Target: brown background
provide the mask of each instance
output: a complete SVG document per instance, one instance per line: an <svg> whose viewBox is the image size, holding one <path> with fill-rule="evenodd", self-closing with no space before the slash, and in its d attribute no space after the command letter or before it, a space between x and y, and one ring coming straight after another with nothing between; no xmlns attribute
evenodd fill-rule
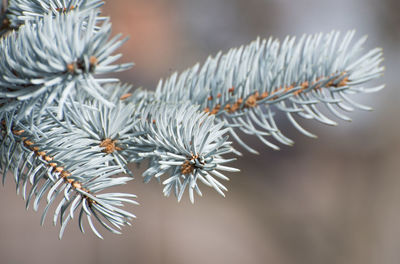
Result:
<svg viewBox="0 0 400 264"><path fill-rule="evenodd" d="M167 77L176 70L180 71L199 61L203 62L209 54L247 43L259 36L264 37L273 36L281 38L289 34L299 36L304 33L328 32L334 29L345 31L356 28L358 37L368 34L367 48L384 47L386 75L378 81L388 84L382 92L362 97L358 100L376 108L372 113L357 111L351 115L355 121L351 123L340 122L338 127L332 128L313 122L301 122L306 127L320 136L318 140L309 139L298 133L284 120L279 121L282 129L296 141L296 146L275 152L263 146L257 141L251 142L262 152L259 156L248 154L234 164L243 172L229 175L227 198L223 198L213 191L203 187L204 196L191 205L186 199L178 204L174 198L163 198L161 186L155 182L146 185L142 183L139 170L135 170L136 180L118 190L138 194L141 205L130 209L138 216L132 227L125 228L120 236L105 233L105 241L99 240L92 234L80 235L76 221L69 226L62 241L57 240L58 230L48 220L43 228L39 226L40 214L24 210L24 202L15 193L11 176L0 193L0 263L147 263L194 263L212 263L337 264L341 263L364 264L396 264L400 262L400 94L399 90L400 42L400 3L395 0L339 0L335 1L243 0L108 0L103 12L112 17L114 34L120 32L131 37L121 50L124 54L124 61L133 61L137 64L131 71L117 75L124 81L153 90L159 79Z"/></svg>

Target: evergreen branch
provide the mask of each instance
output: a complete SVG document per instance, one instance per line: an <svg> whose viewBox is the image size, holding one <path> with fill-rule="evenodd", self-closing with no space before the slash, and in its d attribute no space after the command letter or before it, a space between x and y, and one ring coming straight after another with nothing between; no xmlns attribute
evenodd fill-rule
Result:
<svg viewBox="0 0 400 264"><path fill-rule="evenodd" d="M120 233L118 230L136 216L120 209L124 202L136 204L131 198L137 197L130 194L108 193L97 194L107 188L126 183L132 177L113 177L119 173L126 172L126 159L119 153L122 147L127 147L125 141L128 130L134 126L129 124L121 130L122 123L132 116L123 116L133 110L123 110L118 106L112 110L92 102L98 109L86 105L78 107L78 103L72 107L66 106L68 119L58 121L53 114L42 116L38 126L24 120L17 121L13 118L13 114L3 114L0 153L0 168L4 181L8 171L12 171L17 185L17 192L22 184L24 198L27 208L32 200L34 210L38 210L39 204L47 191L47 203L42 216L42 224L52 204L56 201L60 193L64 194L57 206L53 218L54 226L59 218L61 227L60 234L61 239L67 224L74 216L75 212L79 209L79 224L83 233L83 222L86 217L91 228L97 236L102 237L93 224L93 217L99 221L102 226L114 233ZM32 186L27 196L26 192L28 180ZM81 115L77 115L76 111L80 111ZM115 122L108 126L107 122Z"/></svg>
<svg viewBox="0 0 400 264"><path fill-rule="evenodd" d="M176 73L164 82L160 81L156 93L156 100L168 102L189 102L199 105L206 112L226 122L233 137L244 147L251 152L258 153L242 141L236 133L237 128L247 134L256 136L265 144L275 149L280 149L265 136L271 136L280 143L290 146L294 142L282 134L275 122L275 111L283 111L290 121L299 131L308 136L315 137L299 125L294 119L293 114L309 119L315 119L322 123L330 125L337 125L334 121L327 117L318 109L318 105L324 104L333 115L341 119L350 120L347 116L339 112L336 108L348 111L354 108L370 109L351 100L347 95L372 92L380 90L383 86L368 88L362 85L382 75L383 69L380 65L383 59L381 49L375 49L363 54L362 46L366 39L365 37L351 45L354 32L350 31L341 40L338 32L322 35L304 36L296 43L294 38L288 38L280 45L278 40L256 40L249 45L238 49L233 49L223 56L220 52L216 57L209 57L201 69L198 64L179 75Z"/></svg>
<svg viewBox="0 0 400 264"><path fill-rule="evenodd" d="M114 61L118 59L121 55L110 55L127 39L119 40L119 35L108 41L111 31L111 24L107 21L100 25L99 29L95 30L97 16L93 11L88 15L78 12L64 14L57 14L54 18L48 15L39 21L29 22L17 32L13 32L4 38L0 44L0 67L4 70L0 78L0 110L6 111L11 108L20 107L19 116L23 117L30 113L35 108L43 109L57 99L59 106L58 114L61 118L63 104L75 94L83 92L109 105L113 104L106 99L107 95L101 84L107 82L114 82L118 79L97 79L95 75L125 70L133 65L131 64L111 65Z"/></svg>
<svg viewBox="0 0 400 264"><path fill-rule="evenodd" d="M65 124L71 132L76 130L85 133L86 137L92 141L92 148L96 148L100 151L113 157L111 164L120 166L127 173L131 174L127 166L127 159L131 156L136 146L133 138L146 134L147 130L138 130L137 110L135 105L130 102L126 102L120 98L124 96L114 96L114 98L109 98L115 103L115 107L109 107L94 99L88 98L84 101L75 101L70 103L65 106ZM129 90L129 86L117 85L112 87L115 89L121 89L119 93L124 92L124 88Z"/></svg>
<svg viewBox="0 0 400 264"><path fill-rule="evenodd" d="M100 79L96 76L128 69L133 64L115 64L121 55L112 55L125 41L120 35L111 38L111 25L108 18L100 17L101 0L9 0L7 10L4 1L0 0L0 51L0 174L4 183L7 175L12 174L16 183L17 192L21 191L27 207L31 204L37 211L43 198L47 201L42 216L42 225L51 207L55 206L52 223L61 222L60 239L68 223L77 215L82 233L85 217L93 233L101 237L95 226L93 219L109 231L119 233L122 226L128 225L135 216L121 208L127 203L136 204L134 194L104 193L105 189L127 183L133 176L127 167L128 163L149 160L149 166L143 175L145 183L154 178L164 184L164 195L169 196L173 191L179 202L187 188L190 199L194 203L194 192L201 196L198 180L224 196L225 187L219 180L230 180L222 172L234 172L239 170L224 165L234 160L224 156L230 153L241 154L230 146L227 132L249 152L258 153L238 136L237 130L258 137L263 143L275 149L280 149L270 138L289 146L294 142L282 134L275 121L277 113L282 112L298 130L308 136L315 137L298 124L294 115L332 125L337 125L319 109L322 104L337 118L349 121L348 117L339 110L351 111L355 108L371 109L353 101L349 95L379 91L383 86L370 87L367 83L383 74L381 49L363 51L364 38L352 44L353 32L349 32L341 39L338 32L301 37L296 43L295 38L287 38L281 45L277 39L257 40L248 45L208 59L201 68L198 64L179 75L176 73L165 81L160 81L155 93L137 88L133 93L130 86L119 83L115 78ZM116 175L120 173L128 173L130 177Z"/></svg>
<svg viewBox="0 0 400 264"><path fill-rule="evenodd" d="M149 182L153 178L159 179L163 174L169 174L168 178L163 181L164 187L164 195L168 197L172 191L180 201L187 186L189 190L190 201L194 203L194 191L201 196L202 194L198 186L198 180L211 187L224 196L223 192L228 190L216 179L229 180L221 171L235 172L239 170L222 165L235 159L222 159L223 155L234 151L224 135L228 129L222 129L224 123L215 123L214 118L203 112L198 112L198 107L185 104L180 106L154 103L142 109L141 117L140 130L148 131L148 134L134 138L137 155L133 157L131 161L140 161L140 158L150 158L149 168L143 174L145 182Z"/></svg>
<svg viewBox="0 0 400 264"><path fill-rule="evenodd" d="M90 12L98 8L104 4L101 0L72 0L68 1L62 0L49 0L45 1L41 0L12 0L9 4L7 14L8 23L11 28L17 28L22 25L28 22L31 22L43 17L48 14L56 15L62 13L67 13L71 11L78 10L81 12Z"/></svg>

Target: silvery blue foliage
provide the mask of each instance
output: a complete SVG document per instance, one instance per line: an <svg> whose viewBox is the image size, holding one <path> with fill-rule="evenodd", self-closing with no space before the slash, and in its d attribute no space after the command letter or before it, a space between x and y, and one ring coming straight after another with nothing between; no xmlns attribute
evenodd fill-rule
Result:
<svg viewBox="0 0 400 264"><path fill-rule="evenodd" d="M107 20L95 30L97 14L92 12L87 15L77 12L72 12L65 14L58 14L54 17L47 14L41 21L29 21L17 31L12 32L4 38L0 44L0 67L4 70L0 78L0 100L6 99L10 101L4 104L3 109L13 108L20 106L20 113L26 115L35 107L43 108L56 101L59 106L59 115L62 115L62 107L67 100L77 93L86 93L110 106L112 103L106 100L107 94L101 85L102 83L119 81L111 78L100 79L95 75L125 70L133 65L129 63L118 65L113 64L121 55L111 55L115 50L122 45L126 39L120 40L120 34L109 40L111 32L111 25Z"/></svg>
<svg viewBox="0 0 400 264"><path fill-rule="evenodd" d="M214 57L209 57L201 68L198 64L179 75L176 73L165 81L160 81L156 93L156 99L171 103L184 101L199 105L204 109L227 123L232 136L244 147L251 152L258 153L242 141L235 131L240 130L246 134L255 136L268 146L274 149L280 148L265 137L272 136L276 141L291 146L294 142L282 134L275 121L275 112L283 112L294 126L302 133L311 137L316 137L300 126L294 118L294 114L307 119L314 119L327 125L337 125L334 121L327 117L319 109L320 105L325 105L330 112L339 119L352 120L336 109L351 111L355 108L369 110L369 108L355 102L348 95L373 92L383 89L383 85L370 87L364 84L382 75L382 51L379 47L364 53L363 46L366 36L352 44L355 31L350 31L341 38L338 31L327 34L305 35L298 40L293 37L288 37L281 43L276 39L259 39L246 46L232 49L226 54L219 53Z"/></svg>
<svg viewBox="0 0 400 264"><path fill-rule="evenodd" d="M108 121L114 121L117 127L123 119L118 119L119 115L100 108L93 112L93 119L88 123L84 112L81 119L72 115L70 120L58 120L53 113L48 115L43 115L38 125L30 123L28 119L16 121L12 112L4 115L2 126L13 129L2 129L0 151L0 169L3 175L3 184L8 171L12 172L19 193L21 189L27 208L32 202L34 210L38 210L40 201L45 199L47 203L43 213L41 223L43 224L46 216L53 203L57 205L53 217L54 226L59 221L61 226L60 235L61 239L67 224L74 216L78 215L79 225L83 233L83 222L86 218L89 225L96 235L102 237L93 224L93 219L97 220L107 229L117 234L122 226L128 224L134 215L120 208L123 202L137 204L133 199L136 195L117 193L98 193L113 186L125 184L133 178L115 175L125 172L126 166L122 164L119 156L106 154L98 143L94 134L98 132L96 126L104 120L96 112L104 111L109 116L116 118ZM105 134L113 131L105 127ZM85 112L85 107L80 108ZM74 109L68 112L73 113Z"/></svg>
<svg viewBox="0 0 400 264"><path fill-rule="evenodd" d="M132 138L147 133L143 130L140 131L136 130L136 124L140 121L135 118L136 109L135 105L129 104L124 104L121 100L115 101L115 107L110 107L105 105L99 101L90 98L85 101L77 101L69 103L65 105L65 121L72 131L80 130L91 144L91 148L95 149L99 152L103 151L105 147L101 146L103 141L108 140L113 149L108 150L113 158L109 164L121 166L125 173L131 173L127 167L127 157L129 157L132 150L135 146Z"/></svg>
<svg viewBox="0 0 400 264"><path fill-rule="evenodd" d="M353 43L354 31L349 32L342 37L337 31L327 34L305 35L298 40L288 37L281 43L276 39L259 40L208 59L203 66L196 65L181 74L175 74L159 84L155 92L142 89L132 90L130 85L120 83L114 78L98 79L98 75L128 69L133 64L114 64L122 55L112 55L125 41L118 35L110 39L111 25L107 18L100 17L100 7L104 2L97 0L9 0L7 12L2 12L0 31L0 173L3 183L8 175L15 180L17 192L37 211L42 200L46 201L41 223L52 210L53 224L60 222L60 239L72 218L78 218L79 226L83 233L85 220L96 235L102 237L93 220L113 233L120 233L121 226L128 225L135 216L121 207L127 204L137 204L134 194L106 192L108 188L125 184L134 178L128 167L128 163L140 163L148 159L148 167L143 175L145 183L154 178L164 185L163 192L167 197L173 192L179 201L187 189L192 203L195 193L201 196L199 181L223 195L227 188L220 182L228 180L226 173L237 172L230 164L234 159L229 154L241 154L231 146L227 133L250 152L258 153L238 136L237 130L255 136L274 149L280 148L271 139L287 145L293 144L292 140L283 135L277 125L276 114L283 113L298 130L307 136L315 136L298 124L294 116L317 120L323 124L336 125L319 109L322 104L337 118L351 120L340 111L350 112L355 108L370 109L353 101L350 95L379 91L383 86L370 86L368 82L380 76L383 70L381 49L363 50L364 37ZM0 0L0 10L7 6Z"/></svg>
<svg viewBox="0 0 400 264"><path fill-rule="evenodd" d="M145 135L135 138L135 145L139 157L150 158L150 167L144 172L145 182L149 182L153 177L158 179L166 173L169 177L163 181L164 187L164 195L169 196L172 191L180 201L184 192L188 187L190 199L194 203L194 191L201 196L202 194L198 186L198 181L213 188L224 197L223 191L227 191L226 187L216 179L229 180L221 171L237 172L239 170L223 165L236 159L226 159L221 156L233 152L226 135L227 129L223 129L224 123L215 123L214 117L198 110L198 107L187 104L180 105L158 104L149 104L142 110L141 119L138 130L149 131Z"/></svg>
<svg viewBox="0 0 400 264"><path fill-rule="evenodd" d="M39 18L42 18L48 14L57 15L57 14L70 12L75 10L79 10L81 12L90 12L95 9L103 5L103 2L99 0L49 0L45 1L41 0L11 0L9 4L8 9L7 16L9 23L12 28L16 28L28 22L33 21Z"/></svg>

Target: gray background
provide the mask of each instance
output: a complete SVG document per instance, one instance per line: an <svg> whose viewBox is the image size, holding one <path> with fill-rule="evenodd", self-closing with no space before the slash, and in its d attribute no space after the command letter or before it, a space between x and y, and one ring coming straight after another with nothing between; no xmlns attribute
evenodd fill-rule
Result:
<svg viewBox="0 0 400 264"><path fill-rule="evenodd" d="M233 164L243 172L229 175L227 198L222 198L215 192L204 187L204 196L191 205L186 199L178 204L175 199L162 197L162 186L155 182L145 185L140 178L141 170L135 169L136 180L117 190L138 194L141 205L130 208L138 217L131 227L125 228L121 236L105 233L105 241L99 240L91 233L80 235L76 221L70 224L62 241L57 240L58 228L53 227L48 219L44 227L39 227L40 214L24 209L24 200L15 194L15 186L10 176L0 192L0 263L175 263L228 263L325 264L336 263L371 264L375 263L396 264L400 261L400 135L399 109L400 5L396 0L311 1L264 0L109 0L103 11L112 17L114 33L122 33L131 37L121 50L124 54L123 61L133 61L137 64L131 71L117 75L124 81L153 90L159 79L167 77L176 70L180 71L199 61L203 62L209 54L248 43L258 36L264 37L273 36L282 38L289 34L299 36L305 33L329 32L334 29L345 31L356 28L358 37L368 34L367 48L384 47L386 75L378 81L386 84L386 89L379 93L361 97L359 101L370 105L376 110L370 113L357 111L351 115L353 123L340 122L338 127L332 128L313 122L302 121L305 127L319 135L317 140L307 138L297 132L284 120L280 121L281 128L296 142L295 147L284 147L279 153L266 148L257 141L250 143L262 152L259 156L248 154Z"/></svg>

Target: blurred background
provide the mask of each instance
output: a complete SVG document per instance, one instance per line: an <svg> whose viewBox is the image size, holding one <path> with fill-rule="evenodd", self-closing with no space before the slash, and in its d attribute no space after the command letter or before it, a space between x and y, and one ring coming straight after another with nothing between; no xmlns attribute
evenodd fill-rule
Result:
<svg viewBox="0 0 400 264"><path fill-rule="evenodd" d="M0 263L141 263L162 263L181 264L212 263L337 264L341 263L364 264L399 264L400 260L400 93L399 87L400 47L400 2L396 0L322 0L316 1L304 0L109 0L102 10L112 17L114 35L120 32L131 37L121 50L124 61L133 61L136 65L132 70L117 75L124 81L132 83L136 87L155 88L159 79L167 77L175 71L181 71L197 62L203 62L209 54L246 44L260 36L284 38L287 34L299 36L305 33L329 32L334 29L344 31L356 29L358 38L368 33L369 39L365 48L383 47L386 67L385 76L377 82L387 84L382 92L362 97L357 100L373 107L375 111L369 113L356 110L352 115L353 123L340 122L338 127L328 127L315 122L302 121L303 126L320 136L316 141L300 134L284 120L279 121L282 130L296 142L295 147L284 147L278 152L268 149L256 140L248 139L251 145L260 150L261 155L246 154L234 164L242 172L229 175L232 180L226 184L229 189L226 199L203 186L204 197L196 197L195 205L189 204L188 197L178 204L174 197L166 198L162 196L162 186L156 182L144 185L140 176L141 170L135 168L136 180L117 190L138 194L141 205L130 209L138 216L131 227L125 228L121 236L104 233L105 240L98 239L91 233L80 235L75 220L68 228L63 240L57 240L59 227L53 227L49 220L40 228L40 214L24 208L24 200L15 194L15 185L10 178L0 192Z"/></svg>

